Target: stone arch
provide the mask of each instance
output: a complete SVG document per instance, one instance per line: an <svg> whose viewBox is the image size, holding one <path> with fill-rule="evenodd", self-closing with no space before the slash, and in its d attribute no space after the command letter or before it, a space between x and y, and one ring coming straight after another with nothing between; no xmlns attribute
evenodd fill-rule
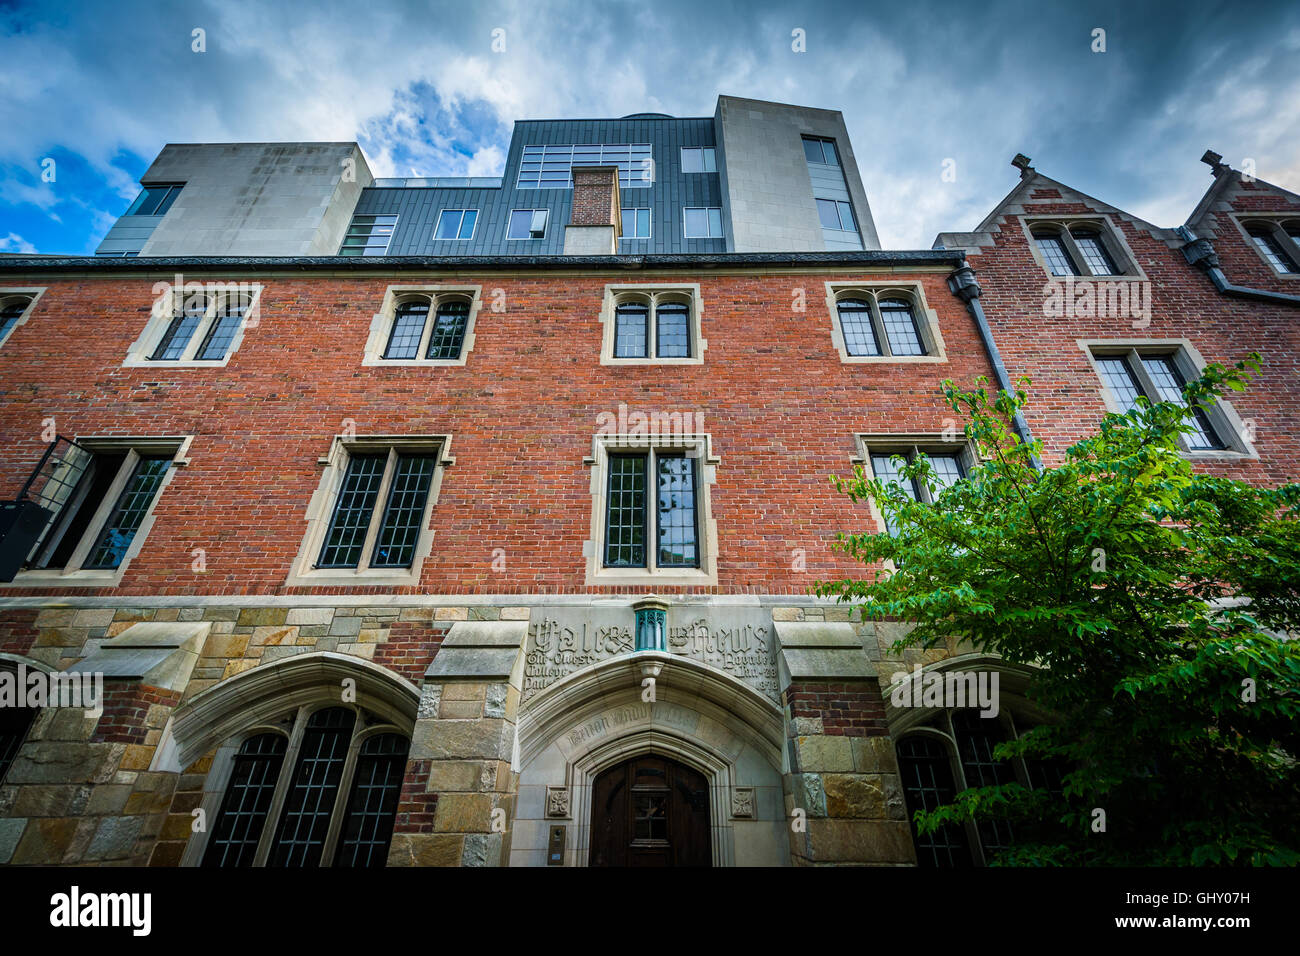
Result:
<svg viewBox="0 0 1300 956"><path fill-rule="evenodd" d="M779 707L743 682L699 662L662 652L648 651L619 656L572 675L549 687L521 713L514 765L521 775L513 863L539 863L549 824L567 825L566 865L586 866L591 839L591 792L596 777L603 771L633 757L654 753L680 761L703 774L709 785L713 865L789 862L782 786L784 725ZM563 815L550 812L550 797L558 790L567 802ZM655 678L653 703L643 700L645 678Z"/></svg>
<svg viewBox="0 0 1300 956"><path fill-rule="evenodd" d="M998 674L1000 707L1007 706L1038 721L1047 721L1051 716L1025 697L1025 693L1035 671L1031 668L1012 664L996 656L976 653L970 653L948 658L924 667L922 672L982 671ZM883 692L885 715L891 737L896 740L901 735L924 723L934 710L920 707L900 707L895 703L893 691L903 682L895 679ZM912 672L908 670L906 679L911 679Z"/></svg>

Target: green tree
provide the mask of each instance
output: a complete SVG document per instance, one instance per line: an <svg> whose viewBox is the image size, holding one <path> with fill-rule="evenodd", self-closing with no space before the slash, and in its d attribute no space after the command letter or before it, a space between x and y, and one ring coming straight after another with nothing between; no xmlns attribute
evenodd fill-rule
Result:
<svg viewBox="0 0 1300 956"><path fill-rule="evenodd" d="M1096 432L1067 450L1059 464L1040 468L1041 442L1021 443L1010 424L1027 400L1023 381L1014 393L942 387L981 460L967 478L924 503L856 468L852 479L832 479L854 502L874 500L895 534L839 534L836 546L868 566L866 578L819 582L816 591L860 606L865 617L913 621L916 627L895 646L937 647L952 637L1034 671L1029 694L1055 718L997 749L996 754L1051 761L1066 770L1062 793L1026 789L1017 783L964 790L947 806L915 816L922 833L971 817L1016 820L1017 844L999 856L997 863L1094 865L1294 864L1300 861L1300 738L1300 645L1284 636L1300 629L1300 485L1265 488L1196 471L1178 446L1178 435L1192 431L1193 408L1244 385L1260 363L1254 355L1232 367L1213 366L1183 390L1186 403L1139 401L1132 411L1107 415ZM901 468L904 476L932 482L930 464L924 457ZM1105 812L1105 831L1095 832L1096 809Z"/></svg>

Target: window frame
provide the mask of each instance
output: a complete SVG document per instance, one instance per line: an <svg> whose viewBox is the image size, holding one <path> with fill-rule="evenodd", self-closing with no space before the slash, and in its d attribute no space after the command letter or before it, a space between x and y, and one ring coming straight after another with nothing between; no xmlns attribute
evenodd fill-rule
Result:
<svg viewBox="0 0 1300 956"><path fill-rule="evenodd" d="M946 363L948 359L937 313L928 305L923 284L915 280L886 280L857 284L838 282L826 282L825 287L832 342L843 364L910 363ZM903 299L909 302L919 342L925 351L922 355L893 354L879 305L881 299ZM866 301L881 355L856 355L849 352L839 312L839 301L856 299Z"/></svg>
<svg viewBox="0 0 1300 956"><path fill-rule="evenodd" d="M639 213L644 211L647 215L646 216L648 231L644 236L637 235L629 236L626 232L620 231L620 240L641 242L649 240L653 238L653 210L649 207L620 207L620 216L628 212Z"/></svg>
<svg viewBox="0 0 1300 956"><path fill-rule="evenodd" d="M307 526L298 552L286 576L285 587L316 587L341 584L387 586L418 586L423 564L432 552L435 533L430 527L445 471L456 460L450 455L451 435L384 435L354 436L341 434L334 437L326 454L317 460L323 471L317 488L308 502L306 518ZM411 564L407 567L371 566L375 546L399 454L427 453L434 456L433 472L419 523ZM317 563L334 516L340 491L353 455L383 453L388 456L357 567L318 567Z"/></svg>
<svg viewBox="0 0 1300 956"><path fill-rule="evenodd" d="M225 367L242 346L246 330L259 326L263 285L259 283L216 283L205 283L203 288L173 289L156 299L150 313L150 317L140 335L129 348L121 367L159 369ZM161 345L177 315L177 299L181 300L179 308L184 308L184 300L197 295L205 296L204 313L178 359L156 359L152 357ZM203 359L198 357L222 315L230 296L247 299L243 315L221 359Z"/></svg>
<svg viewBox="0 0 1300 956"><path fill-rule="evenodd" d="M1169 356L1185 382L1199 378L1206 364L1196 347L1187 339L1126 339L1109 340L1079 340L1078 344L1085 354L1107 412L1121 414L1128 410L1115 397L1096 359L1104 357L1124 357L1131 377L1136 375L1140 391L1148 397L1159 393L1140 359L1144 357ZM1225 447L1218 449L1194 449L1189 446L1186 435L1179 435L1178 442L1181 453L1190 459L1259 458L1258 454L1248 436L1248 431L1230 402L1221 396L1211 406L1201 408Z"/></svg>
<svg viewBox="0 0 1300 956"><path fill-rule="evenodd" d="M919 454L923 453L930 457L939 456L956 456L961 474L959 480L965 480L982 461L973 443L962 437L950 438L938 433L856 433L855 438L856 454L849 459L853 465L862 467L865 475L877 478L872 456L903 454L909 463ZM893 534L874 497L867 501L871 516L878 528L877 533ZM915 500L932 503L935 498L929 487L913 482L913 492L920 496Z"/></svg>
<svg viewBox="0 0 1300 956"><path fill-rule="evenodd" d="M717 586L717 530L711 507L711 492L720 458L712 453L711 435L707 433L673 434L603 434L594 435L592 452L582 463L590 469L592 505L589 539L584 543L586 586L675 587ZM651 464L658 455L685 456L695 459L695 511L697 563L695 567L676 565L658 566L657 522L649 515L657 500L657 487ZM608 487L611 456L648 455L645 528L646 565L631 567L606 565Z"/></svg>
<svg viewBox="0 0 1300 956"><path fill-rule="evenodd" d="M1234 214L1233 219L1244 241L1255 255L1259 258L1272 276L1284 280L1300 280L1300 240L1290 233L1288 227L1300 230L1300 210L1290 212ZM1294 266L1293 271L1280 272L1259 247L1251 229L1265 227L1275 243Z"/></svg>
<svg viewBox="0 0 1300 956"><path fill-rule="evenodd" d="M7 330L0 331L0 349L6 344L19 327L25 324L31 316L37 304L45 292L47 287L28 287L6 286L0 288L0 309L14 304L19 300L26 300L24 310Z"/></svg>
<svg viewBox="0 0 1300 956"><path fill-rule="evenodd" d="M257 720L226 740L218 749L205 784L202 805L212 824L188 842L183 857L183 865L202 866L235 770L239 751L247 740L265 734L273 734L286 739L286 746L270 805L267 810L251 866L266 867L273 848L301 754L309 720L318 711L334 708L350 709L354 715L351 735L320 858L320 868L333 867L342 839L342 830L356 777L361 749L369 738L387 734L396 734L407 739L409 764L413 729L400 725L388 716L355 704L339 702L336 692L332 698L323 694L303 703L288 706L278 720Z"/></svg>
<svg viewBox="0 0 1300 956"><path fill-rule="evenodd" d="M545 240L549 232L550 220L550 209L545 207L537 207L533 208L527 208L511 209L507 218L505 241L512 241L535 242ZM516 213L529 213L535 221L538 212L546 213L546 222L540 236L531 236L519 237L510 235L510 224ZM529 232L533 231L530 223Z"/></svg>
<svg viewBox="0 0 1300 956"><path fill-rule="evenodd" d="M132 202L123 216L154 216L161 217L166 215L185 186L185 182L175 183L146 183L140 182L141 191ZM156 210L159 205L166 204L162 212L141 213L134 211L141 202L148 190L163 189L167 190L160 201L154 208Z"/></svg>
<svg viewBox="0 0 1300 956"><path fill-rule="evenodd" d="M683 239L726 239L725 221L721 207L683 207L682 223L683 227ZM708 214L716 211L718 215L719 234L715 235L711 234L703 235L693 235L689 233L687 214L691 212L704 212L710 229L712 225L712 217Z"/></svg>
<svg viewBox="0 0 1300 956"><path fill-rule="evenodd" d="M401 214L389 213L359 213L354 211L341 239L337 255L349 257L388 256L393 238L401 222ZM369 242L363 246L346 246L347 240L354 237L350 234L360 218L374 219L385 218L392 218L391 229L381 252L365 252L373 244ZM354 255L347 254L344 249L355 248L362 250ZM367 238L374 239L373 230ZM376 224L371 222L372 231Z"/></svg>
<svg viewBox="0 0 1300 956"><path fill-rule="evenodd" d="M699 283L673 284L669 285L621 283L605 285L600 317L603 326L600 365L699 365L704 363L704 355L708 344L702 333L703 306ZM618 306L633 302L644 303L648 306L647 357L617 357L615 353ZM688 315L689 355L684 357L660 357L656 356L658 331L657 312L659 304L677 303L687 305Z"/></svg>
<svg viewBox="0 0 1300 956"><path fill-rule="evenodd" d="M681 172L686 175L717 173L716 160L716 146L681 146L679 154ZM687 169L687 153L699 153L699 169Z"/></svg>
<svg viewBox="0 0 1300 956"><path fill-rule="evenodd" d="M1093 214L1048 216L1021 216L1020 221L1031 255L1050 280L1059 281L1067 280L1100 282L1105 281L1143 281L1147 279L1121 231L1115 227L1109 216ZM1093 273L1074 236L1075 232L1093 233L1110 261L1120 272L1110 275L1098 275ZM1040 232L1055 235L1061 243L1065 254L1077 271L1075 275L1056 275L1039 249L1036 234Z"/></svg>
<svg viewBox="0 0 1300 956"><path fill-rule="evenodd" d="M379 311L373 314L361 365L395 367L413 366L434 367L457 367L466 365L476 339L475 331L477 318L482 306L482 287L478 285L440 284L394 285L387 287ZM431 303L415 358L385 358L396 320L397 309L403 302L426 297ZM454 358L426 358L439 306L453 300L468 302L469 308L459 356Z"/></svg>
<svg viewBox="0 0 1300 956"><path fill-rule="evenodd" d="M808 158L806 148L802 143L811 142L817 142L820 146L823 159L815 163L818 165L843 168L842 158L835 138L809 134L801 134L801 148L804 153L805 162L810 164L816 162ZM830 163L825 162L826 144L830 145L835 161Z"/></svg>
<svg viewBox="0 0 1300 956"><path fill-rule="evenodd" d="M482 218L480 211L476 208L464 208L456 209L448 207L440 210L434 225L433 235L430 241L439 242L451 241L462 242L472 241L476 232L478 221ZM460 217L457 224L457 235L452 237L439 237L437 233L443 217L450 213L459 213ZM471 212L476 215L469 236L462 237L459 234L463 226L464 216Z"/></svg>
<svg viewBox="0 0 1300 956"><path fill-rule="evenodd" d="M74 443L93 455L123 455L112 480L81 534L65 565L54 568L21 568L12 582L0 582L0 587L62 587L117 586L121 582L134 559L139 555L154 524L157 506L179 469L190 464L188 454L194 435L173 436L77 436ZM129 544L116 568L93 568L84 566L114 512L142 456L170 456L171 460L137 526ZM80 514L85 492L79 480L68 497L61 505L48 534L38 542L40 554L57 547L71 522Z"/></svg>

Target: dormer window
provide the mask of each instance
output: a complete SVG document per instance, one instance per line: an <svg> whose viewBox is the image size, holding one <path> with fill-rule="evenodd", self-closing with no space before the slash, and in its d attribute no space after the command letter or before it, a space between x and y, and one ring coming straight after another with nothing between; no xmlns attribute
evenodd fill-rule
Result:
<svg viewBox="0 0 1300 956"><path fill-rule="evenodd" d="M1135 276L1138 271L1126 253L1122 242L1104 220L1048 221L1034 220L1028 224L1036 256L1051 275L1057 277L1074 276L1096 278Z"/></svg>

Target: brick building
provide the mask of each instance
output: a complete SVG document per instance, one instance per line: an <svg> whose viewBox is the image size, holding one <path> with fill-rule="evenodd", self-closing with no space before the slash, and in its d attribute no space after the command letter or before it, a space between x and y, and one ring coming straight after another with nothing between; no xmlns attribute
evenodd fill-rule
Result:
<svg viewBox="0 0 1300 956"><path fill-rule="evenodd" d="M922 451L953 481L975 463L951 435L938 383L1031 374L1037 383L1026 426L1056 455L1130 387L1153 390L1200 362L1266 354L1259 385L1207 416L1203 465L1270 483L1293 477L1295 358L1298 197L1217 165L1214 185L1183 230L1160 230L1023 167L1022 182L973 234L943 234L933 250L881 251L839 113L722 97L711 120L658 116L518 123L502 180L374 180L354 143L166 147L96 257L0 257L0 492L7 504L0 592L0 669L55 686L54 674L103 681L99 707L0 707L0 862L183 865L730 865L971 863L983 860L980 833L915 841L908 813L980 769L965 756L1038 716L1022 697L1024 674L1004 673L1002 719L973 722L966 711L923 719L889 704L891 676L919 662L940 669L973 661L941 651L891 658L902 623L869 623L807 593L812 582L857 570L830 546L837 531L882 523L835 493L828 476ZM1047 312L1051 267L1150 291L1148 324Z"/></svg>

